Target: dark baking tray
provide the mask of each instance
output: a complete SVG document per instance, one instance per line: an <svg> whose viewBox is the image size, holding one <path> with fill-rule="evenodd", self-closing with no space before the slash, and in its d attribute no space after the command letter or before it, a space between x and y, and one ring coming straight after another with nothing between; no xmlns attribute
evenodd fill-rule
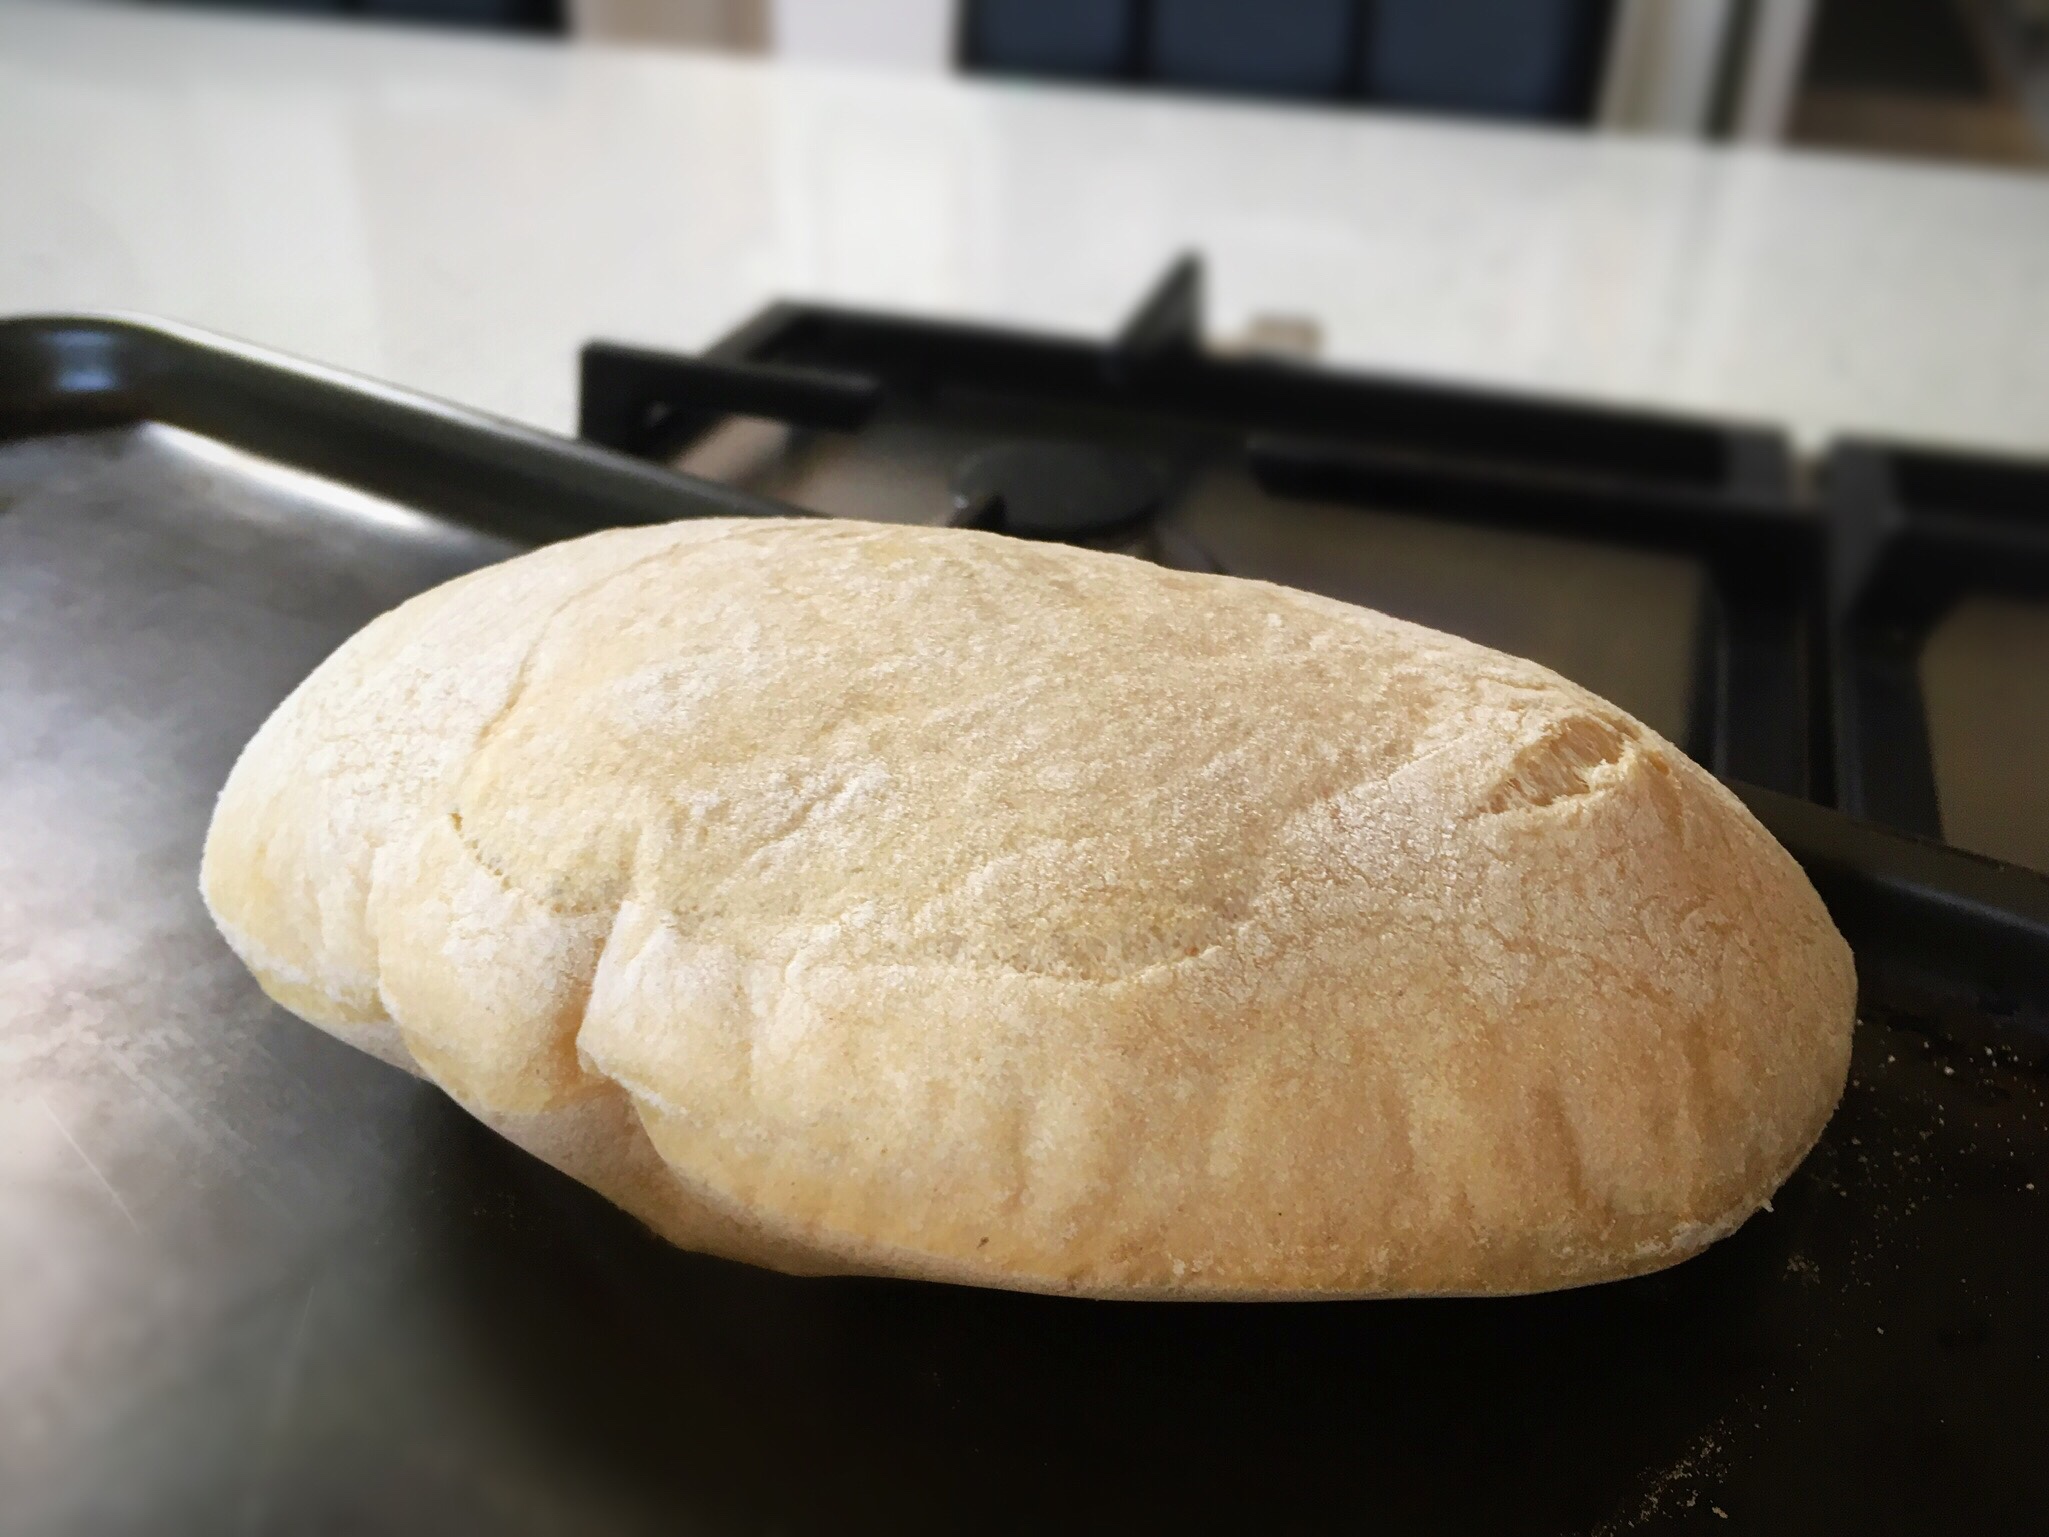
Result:
<svg viewBox="0 0 2049 1537"><path fill-rule="evenodd" d="M789 1279L679 1252L477 1126L435 1091L355 1053L271 1007L211 931L193 884L214 792L247 733L322 655L368 617L427 585L540 540L608 522L765 509L765 504L367 382L175 329L87 318L0 323L0 1006L7 1024L0 1260L0 1529L11 1533L1247 1530L1952 1532L2038 1529L2049 1484L2038 1442L2049 1400L2042 1262L2049 891L2042 879L1760 791L1752 802L1808 866L1858 949L1865 994L1852 1087L1827 1136L1767 1213L1695 1262L1636 1282L1513 1301L1249 1306L1096 1304L883 1281Z"/></svg>
<svg viewBox="0 0 2049 1537"><path fill-rule="evenodd" d="M947 469L990 441L1080 444L1171 466L1167 486L1139 536L1113 529L1110 548L1312 587L1537 658L1633 710L1720 774L1823 799L1832 781L1822 656L1825 525L1796 497L1790 450L1779 432L1760 426L1592 405L1220 354L1203 344L1200 265L1190 256L1172 267L1114 337L1099 342L807 304L775 304L698 358L597 341L582 354L580 434L621 451L718 473L715 435L741 417L776 423L793 434L778 454L732 465L730 479L829 512L931 521L947 515ZM1615 616L1626 611L1635 644L1617 652Z"/></svg>

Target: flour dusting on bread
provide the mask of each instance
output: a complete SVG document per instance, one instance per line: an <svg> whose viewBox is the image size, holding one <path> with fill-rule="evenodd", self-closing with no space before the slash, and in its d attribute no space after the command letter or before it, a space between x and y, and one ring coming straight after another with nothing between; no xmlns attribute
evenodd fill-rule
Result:
<svg viewBox="0 0 2049 1537"><path fill-rule="evenodd" d="M1636 720L1540 667L1381 615L1274 586L965 531L799 520L711 520L591 536L464 577L375 621L302 685L249 745L220 798L202 881L220 927L272 994L306 1017L438 1081L475 1113L684 1244L795 1270L884 1272L1094 1295L1256 1297L1512 1292L1583 1283L1671 1264L1732 1229L1771 1194L1820 1134L1846 1074L1855 984L1847 950L1801 872L1722 786Z"/></svg>

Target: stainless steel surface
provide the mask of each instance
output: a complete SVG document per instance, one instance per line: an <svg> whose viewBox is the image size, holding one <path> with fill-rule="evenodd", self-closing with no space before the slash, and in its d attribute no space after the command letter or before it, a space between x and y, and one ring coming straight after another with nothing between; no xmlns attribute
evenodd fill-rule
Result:
<svg viewBox="0 0 2049 1537"><path fill-rule="evenodd" d="M211 801L241 745L279 699L342 638L407 595L513 551L513 544L311 479L174 430L156 426L0 445L0 1004L5 1017L0 1129L0 1531L259 1531L309 1420L328 1422L323 1445L347 1450L349 1418L406 1412L406 1309L386 1306L393 1254L351 1250L365 1233L405 1233L422 1158L455 1114L429 1091L290 1020L266 1001L214 932L195 889L197 862ZM416 1480L419 1509L434 1509L437 1452L424 1443L417 1466L378 1477ZM351 1356L374 1369L339 1399L323 1387L322 1363Z"/></svg>
<svg viewBox="0 0 2049 1537"><path fill-rule="evenodd" d="M951 481L960 459L1018 430L996 418L938 421L883 411L857 435L796 429L751 418L730 418L716 426L675 461L676 468L830 516L899 523L941 523L952 513Z"/></svg>
<svg viewBox="0 0 2049 1537"><path fill-rule="evenodd" d="M1920 677L1944 840L1954 845L2049 872L2049 807L2043 795L2043 766L2049 763L2049 691L2043 688L2043 659L2049 658L2049 607L1995 597L1969 597L1935 627L1921 653Z"/></svg>

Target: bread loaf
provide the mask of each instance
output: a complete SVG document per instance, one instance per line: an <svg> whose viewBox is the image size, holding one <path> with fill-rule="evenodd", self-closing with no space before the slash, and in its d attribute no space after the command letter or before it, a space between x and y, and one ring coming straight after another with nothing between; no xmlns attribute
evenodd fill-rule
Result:
<svg viewBox="0 0 2049 1537"><path fill-rule="evenodd" d="M791 519L701 521L591 535L453 581L372 622L302 684L249 743L219 798L201 881L219 928L272 996L300 1016L439 1085L474 1114L686 1246L801 1272L872 1272L1100 1296L1244 1298L1509 1293L1617 1278L1677 1262L1739 1225L1786 1178L1818 1136L1844 1085L1855 1002L1851 957L1802 872L1719 783L1628 715L1532 663L1305 592L974 532Z"/></svg>

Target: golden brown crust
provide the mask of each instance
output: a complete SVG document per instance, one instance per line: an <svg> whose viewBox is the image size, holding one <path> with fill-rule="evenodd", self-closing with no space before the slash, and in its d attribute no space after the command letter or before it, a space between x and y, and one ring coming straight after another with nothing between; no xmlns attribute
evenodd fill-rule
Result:
<svg viewBox="0 0 2049 1537"><path fill-rule="evenodd" d="M684 1244L796 1270L866 1270L1105 1296L1262 1296L1517 1292L1633 1274L1684 1258L1744 1220L1790 1172L1826 1123L1845 1078L1855 987L1847 950L1800 871L1714 779L1622 712L1536 666L1366 611L1281 588L959 531L824 522L718 520L593 536L450 583L368 626L278 709L230 776L209 837L202 885L223 932L285 1006L439 1082L475 1113Z"/></svg>

